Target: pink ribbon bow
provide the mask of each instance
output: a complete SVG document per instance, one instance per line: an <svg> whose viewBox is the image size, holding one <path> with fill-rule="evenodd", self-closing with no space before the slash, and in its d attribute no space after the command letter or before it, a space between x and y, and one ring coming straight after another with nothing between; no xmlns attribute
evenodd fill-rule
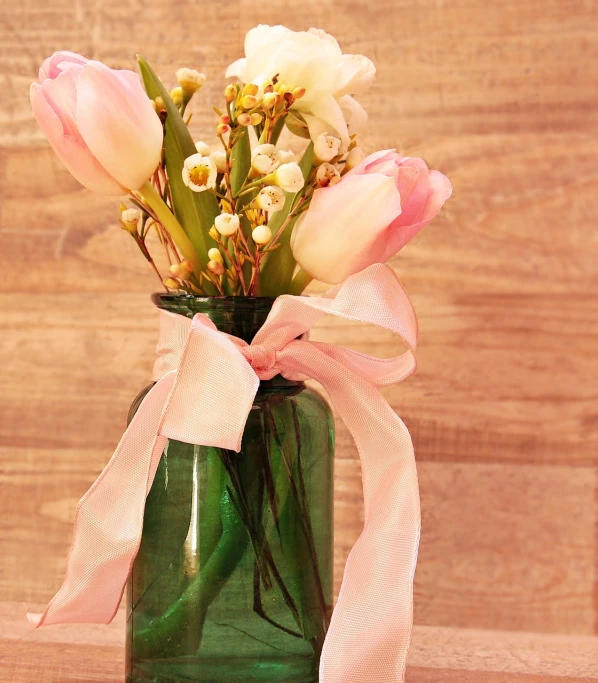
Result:
<svg viewBox="0 0 598 683"><path fill-rule="evenodd" d="M399 382L415 370L416 318L409 300L390 267L378 264L348 278L345 283L318 297L280 296L251 345L218 331L207 317L198 313L192 320L161 310L161 330L154 376L156 380L124 434L111 460L76 508L74 536L63 585L41 615L28 615L34 625L88 622L108 623L114 617L140 543L145 501L167 439L239 451L245 423L261 379L269 379L279 373L290 380L313 378L323 386L354 438L361 459L365 515L364 528L347 559L340 592L323 649L320 668L320 683L397 683L403 681L412 623L413 583L420 532L419 496L413 447L407 430L376 387ZM328 344L299 339L326 313L384 328L402 337L409 350L394 359L379 359Z"/></svg>

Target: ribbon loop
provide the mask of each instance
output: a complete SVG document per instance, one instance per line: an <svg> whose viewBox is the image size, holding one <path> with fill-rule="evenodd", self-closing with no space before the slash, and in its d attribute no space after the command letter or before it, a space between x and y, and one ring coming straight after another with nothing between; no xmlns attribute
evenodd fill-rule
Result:
<svg viewBox="0 0 598 683"><path fill-rule="evenodd" d="M75 517L74 537L63 585L42 615L28 615L35 625L74 622L109 622L114 616L141 539L145 497L150 487L167 439L239 451L244 428L260 382L279 373L288 379L312 378L320 382L352 434L361 460L366 525L347 559L341 589L322 652L319 683L402 683L412 624L412 593L420 530L419 496L413 447L407 430L376 387L397 382L414 372L417 325L412 305L390 268L377 264L347 279L345 283L318 297L280 296L251 344L218 331L210 319L199 313L192 320L161 310L161 331L153 377L157 383L147 395L104 471L79 503ZM377 326L401 336L408 350L397 358L379 359L329 344L305 340L304 335L325 314Z"/></svg>

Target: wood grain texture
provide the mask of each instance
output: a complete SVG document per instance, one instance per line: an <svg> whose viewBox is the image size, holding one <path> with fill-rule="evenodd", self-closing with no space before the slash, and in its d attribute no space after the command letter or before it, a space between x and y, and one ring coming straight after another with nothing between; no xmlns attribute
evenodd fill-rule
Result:
<svg viewBox="0 0 598 683"><path fill-rule="evenodd" d="M416 626L414 630L405 683L590 683L598 680L598 637L541 635L532 633ZM35 630L17 616L21 605L0 601L0 683L64 683L69 680L84 683L114 683L123 682L125 614L121 609L111 625L67 625Z"/></svg>
<svg viewBox="0 0 598 683"><path fill-rule="evenodd" d="M363 103L371 114L367 150L391 147L422 157L451 177L456 192L439 217L392 262L414 302L420 319L419 369L412 379L384 393L412 431L420 466L424 528L416 588L416 620L423 628L462 627L588 634L598 630L597 552L598 356L598 172L598 14L592 0L557 2L506 0L400 0L286 3L231 0L226 4L183 0L52 0L29 0L0 7L0 247L0 352L5 360L0 377L0 590L7 600L44 602L60 584L75 502L104 465L120 436L129 402L148 379L155 342L156 318L147 295L157 283L116 223L116 203L84 191L49 151L31 115L26 92L42 59L56 49L68 48L128 69L141 51L170 84L176 67L187 64L208 73L202 102L214 102L222 87L224 67L239 56L244 33L257 22L284 23L296 29L317 25L337 35L345 51L366 53L377 62L379 79ZM95 650L71 640L39 644L38 657L50 662L42 674L27 641L10 647L0 681L119 680L121 645L99 639ZM338 424L336 585L342 563L362 524L358 462L347 430ZM432 667L416 657L410 676L412 681L538 682L543 671L494 669L477 660L474 671L450 654ZM325 321L315 336L388 357L396 350L394 341L357 326ZM210 140L213 119L207 106L194 108L193 135ZM596 672L554 669L550 661L545 670L580 682ZM442 629L430 632L444 643Z"/></svg>

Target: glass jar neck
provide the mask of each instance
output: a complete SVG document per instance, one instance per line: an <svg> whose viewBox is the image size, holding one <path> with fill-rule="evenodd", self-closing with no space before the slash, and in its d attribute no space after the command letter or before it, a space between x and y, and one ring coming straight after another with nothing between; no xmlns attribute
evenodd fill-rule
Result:
<svg viewBox="0 0 598 683"><path fill-rule="evenodd" d="M158 308L190 318L199 313L206 315L220 331L239 338L250 344L259 330L265 322L276 298L268 297L216 296L208 297L185 294L155 293L152 297L152 301ZM278 375L270 380L261 382L260 389L270 389L303 386L303 382L291 381Z"/></svg>

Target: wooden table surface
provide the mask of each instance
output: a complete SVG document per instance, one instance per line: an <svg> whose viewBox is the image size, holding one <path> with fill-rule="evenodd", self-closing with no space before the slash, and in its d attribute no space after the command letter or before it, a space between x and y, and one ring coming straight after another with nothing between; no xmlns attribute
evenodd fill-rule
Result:
<svg viewBox="0 0 598 683"><path fill-rule="evenodd" d="M576 683L598 681L598 637L538 634L442 627L415 626L406 679L406 683ZM24 604L1 602L0 607L0 683L115 683L123 681L124 657L123 637L125 629L123 609L111 625L64 625L35 630L24 619Z"/></svg>

